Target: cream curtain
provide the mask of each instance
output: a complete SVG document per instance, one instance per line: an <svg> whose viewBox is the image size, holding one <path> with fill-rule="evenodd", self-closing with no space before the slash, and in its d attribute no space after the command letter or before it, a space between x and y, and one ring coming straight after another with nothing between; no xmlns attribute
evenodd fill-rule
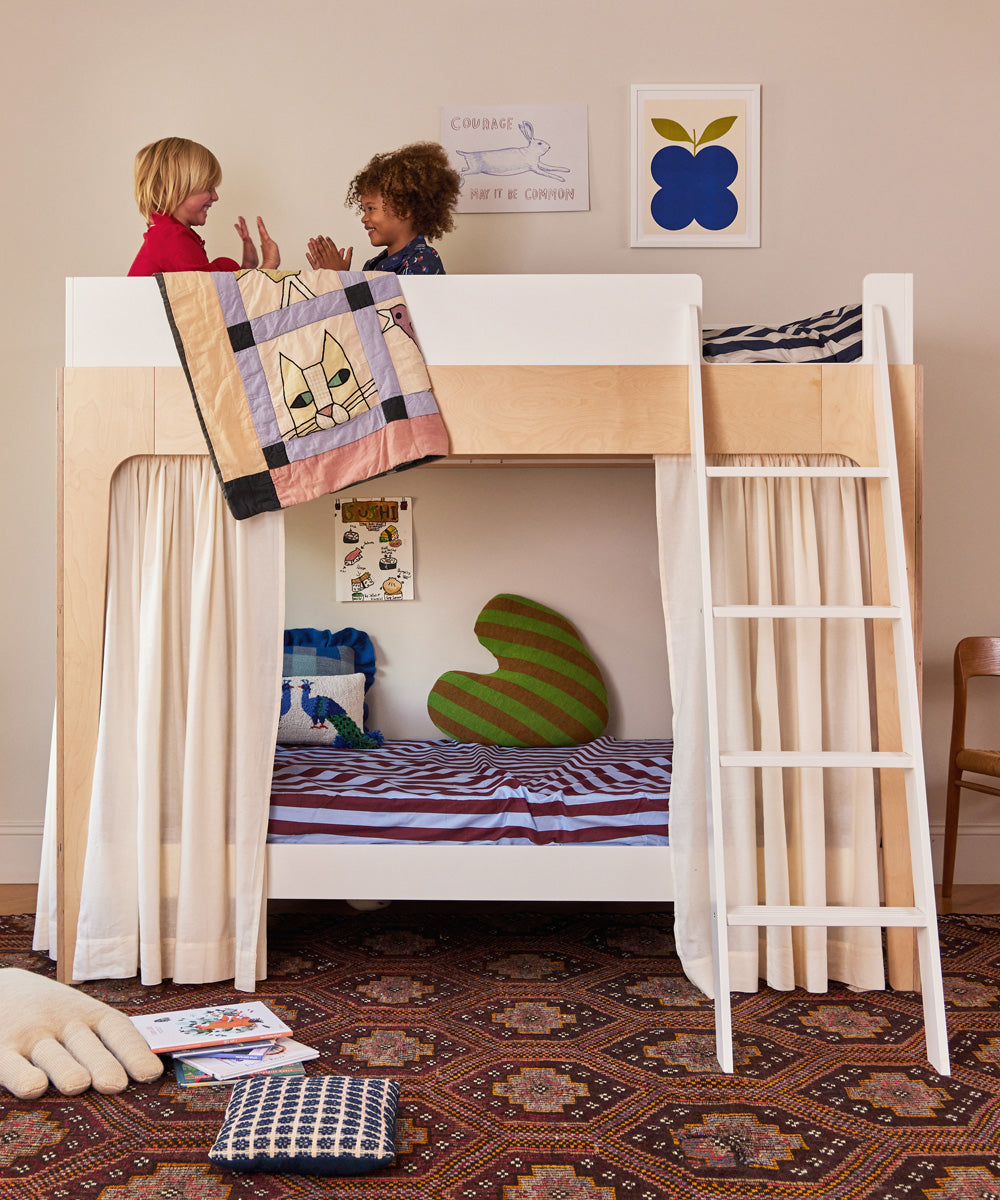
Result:
<svg viewBox="0 0 1000 1200"><path fill-rule="evenodd" d="M112 485L105 648L99 730L74 974L79 979L140 976L144 984L209 982L232 978L238 990L251 991L265 972L264 870L266 828L280 686L283 619L283 514L270 512L238 523L229 515L208 457L170 456L129 460L118 470ZM267 694L275 697L274 706L259 703Z"/></svg>
<svg viewBox="0 0 1000 1200"><path fill-rule="evenodd" d="M871 770L726 770L722 771L728 904L878 904L877 799ZM722 749L872 749L872 730L865 621L801 619L719 622L716 643ZM713 587L716 603L861 604L868 599L867 517L862 484L852 479L724 478L710 481L710 527L713 544ZM690 457L661 457L656 465L662 588L667 631L675 745L670 810L672 857L676 882L675 930L679 956L690 979L706 993L712 992L712 953L708 858L704 667L699 569L700 555L693 466ZM880 929L733 928L729 930L731 986L738 991L756 991L759 979L778 989L826 990L828 978L868 990L884 986ZM836 465L843 460L830 457L808 460L816 465Z"/></svg>

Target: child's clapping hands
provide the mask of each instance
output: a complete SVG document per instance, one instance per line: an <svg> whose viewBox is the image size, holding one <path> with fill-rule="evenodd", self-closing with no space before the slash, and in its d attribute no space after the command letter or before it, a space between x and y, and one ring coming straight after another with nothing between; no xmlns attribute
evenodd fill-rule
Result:
<svg viewBox="0 0 1000 1200"><path fill-rule="evenodd" d="M260 256L249 231L245 218L240 216L234 226L243 246L242 260L241 265L243 269L254 269L261 265L263 269L277 269L280 264L279 248L269 234L261 217L257 216L257 226L260 239Z"/></svg>
<svg viewBox="0 0 1000 1200"><path fill-rule="evenodd" d="M347 247L343 250L339 249L330 237L321 235L309 239L306 254L307 261L313 269L330 269L340 271L349 271L353 253L353 247Z"/></svg>

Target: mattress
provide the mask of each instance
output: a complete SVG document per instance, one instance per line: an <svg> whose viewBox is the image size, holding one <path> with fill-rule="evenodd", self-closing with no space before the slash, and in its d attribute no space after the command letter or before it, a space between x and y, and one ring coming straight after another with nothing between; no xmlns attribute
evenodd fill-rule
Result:
<svg viewBox="0 0 1000 1200"><path fill-rule="evenodd" d="M500 747L440 740L396 740L374 750L340 750L324 747L278 746L272 782L268 841L302 843L433 843L667 845L672 746L671 740L622 740L605 735L585 745L554 748Z"/></svg>

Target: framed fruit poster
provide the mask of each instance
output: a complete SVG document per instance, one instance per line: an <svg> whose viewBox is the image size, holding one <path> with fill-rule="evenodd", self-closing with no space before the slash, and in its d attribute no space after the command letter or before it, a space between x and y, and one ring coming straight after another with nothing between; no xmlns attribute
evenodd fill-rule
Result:
<svg viewBox="0 0 1000 1200"><path fill-rule="evenodd" d="M756 247L760 245L760 85L737 84L633 85L631 91L631 247L702 246Z"/></svg>

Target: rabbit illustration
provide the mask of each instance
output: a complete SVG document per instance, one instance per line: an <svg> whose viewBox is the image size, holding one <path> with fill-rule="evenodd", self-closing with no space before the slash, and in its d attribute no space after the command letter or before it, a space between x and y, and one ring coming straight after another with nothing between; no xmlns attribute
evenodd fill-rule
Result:
<svg viewBox="0 0 1000 1200"><path fill-rule="evenodd" d="M457 151L466 161L460 175L481 174L499 176L533 173L562 181L571 168L549 166L538 161L550 150L550 143L534 137L533 123L526 121L519 123L519 129L526 140L526 146L500 148L465 152Z"/></svg>

